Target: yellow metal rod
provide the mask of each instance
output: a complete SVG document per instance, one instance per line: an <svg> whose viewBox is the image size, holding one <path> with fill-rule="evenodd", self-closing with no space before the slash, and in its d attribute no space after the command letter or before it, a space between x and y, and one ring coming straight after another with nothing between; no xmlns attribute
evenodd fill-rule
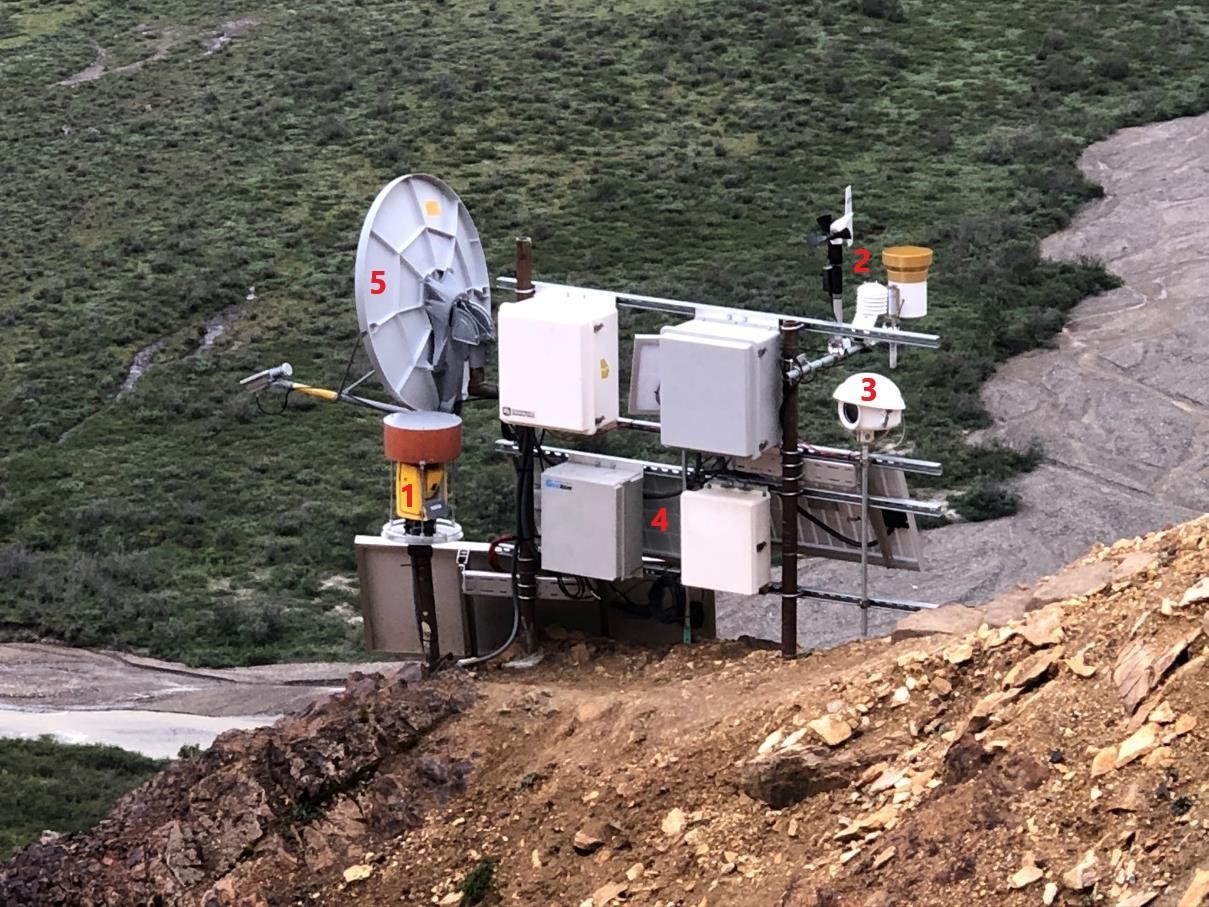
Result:
<svg viewBox="0 0 1209 907"><path fill-rule="evenodd" d="M340 395L338 392L331 390L293 382L286 384L289 389L308 396L332 402L338 401Z"/></svg>

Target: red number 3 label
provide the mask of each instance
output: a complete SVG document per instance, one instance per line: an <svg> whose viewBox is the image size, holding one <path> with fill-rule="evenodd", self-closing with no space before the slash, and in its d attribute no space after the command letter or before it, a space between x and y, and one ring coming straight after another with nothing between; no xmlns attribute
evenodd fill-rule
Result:
<svg viewBox="0 0 1209 907"><path fill-rule="evenodd" d="M867 376L861 379L864 392L861 397L862 402L869 402L875 400L876 396L876 391L875 378Z"/></svg>

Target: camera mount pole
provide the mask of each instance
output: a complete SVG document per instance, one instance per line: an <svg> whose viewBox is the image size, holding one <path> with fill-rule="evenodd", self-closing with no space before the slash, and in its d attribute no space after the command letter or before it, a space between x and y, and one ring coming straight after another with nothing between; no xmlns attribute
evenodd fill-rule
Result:
<svg viewBox="0 0 1209 907"><path fill-rule="evenodd" d="M870 442L867 435L862 434L860 466L861 478L861 503L860 558L861 579L860 616L860 632L862 638L867 638L869 629L868 559L869 495L868 481L870 462Z"/></svg>
<svg viewBox="0 0 1209 907"><path fill-rule="evenodd" d="M800 325L782 319L779 323L783 374L781 417L781 487L780 491L781 513L781 654L787 659L796 657L798 644L797 631L798 568L798 506L802 465L802 454L799 444L799 403L798 380L793 374L798 353Z"/></svg>

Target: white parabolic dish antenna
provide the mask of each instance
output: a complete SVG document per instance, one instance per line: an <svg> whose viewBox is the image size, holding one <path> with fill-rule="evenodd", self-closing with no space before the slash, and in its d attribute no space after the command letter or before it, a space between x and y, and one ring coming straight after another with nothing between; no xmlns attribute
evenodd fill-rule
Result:
<svg viewBox="0 0 1209 907"><path fill-rule="evenodd" d="M464 395L468 369L485 365L488 344L494 341L487 264L478 232L462 200L443 182L429 175L415 174L398 177L384 187L376 197L365 220L356 252L355 295L358 320L369 356L382 383L403 406L422 411L452 411Z"/></svg>

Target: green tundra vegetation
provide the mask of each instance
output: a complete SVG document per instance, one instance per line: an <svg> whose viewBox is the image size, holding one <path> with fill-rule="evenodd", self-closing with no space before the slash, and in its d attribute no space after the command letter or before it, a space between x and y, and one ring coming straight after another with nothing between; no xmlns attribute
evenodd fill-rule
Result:
<svg viewBox="0 0 1209 907"><path fill-rule="evenodd" d="M929 329L947 338L939 353L908 351L896 376L910 400L909 449L947 464L937 489L966 496L974 518L1012 507L999 483L1036 461L1037 453L966 444L967 433L989 424L977 391L1000 360L1047 342L1079 299L1114 284L1100 266L1041 261L1037 242L1100 192L1075 168L1080 149L1120 127L1209 110L1209 8L1203 2L910 0L602 0L363 0L336 4L246 0L7 0L0 14L0 628L10 638L54 637L70 643L125 647L208 665L358 655L358 630L347 621L349 592L328 579L353 572L351 536L381 525L389 486L375 417L343 407L295 401L281 419L261 414L236 379L287 359L304 381L338 382L357 334L352 304L352 260L362 216L379 187L401 172L434 172L460 191L483 233L492 272L507 272L517 234L533 236L539 277L821 317L828 311L817 284L822 254L804 244L817 214L836 211L846 183L858 189L858 242L875 252L900 241L934 246ZM467 450L455 473L455 504L469 535L482 537L511 523L510 466L489 452L497 430L490 405L469 408ZM839 373L811 385L802 405L807 438L839 442L826 398ZM620 453L649 453L650 438L618 433L598 443ZM151 366L133 388L122 388L140 350Z"/></svg>
<svg viewBox="0 0 1209 907"><path fill-rule="evenodd" d="M63 834L88 828L104 816L119 796L142 783L162 768L164 763L114 746L61 744L48 737L34 739L0 739L0 801L5 807L0 813L0 862L47 830Z"/></svg>

